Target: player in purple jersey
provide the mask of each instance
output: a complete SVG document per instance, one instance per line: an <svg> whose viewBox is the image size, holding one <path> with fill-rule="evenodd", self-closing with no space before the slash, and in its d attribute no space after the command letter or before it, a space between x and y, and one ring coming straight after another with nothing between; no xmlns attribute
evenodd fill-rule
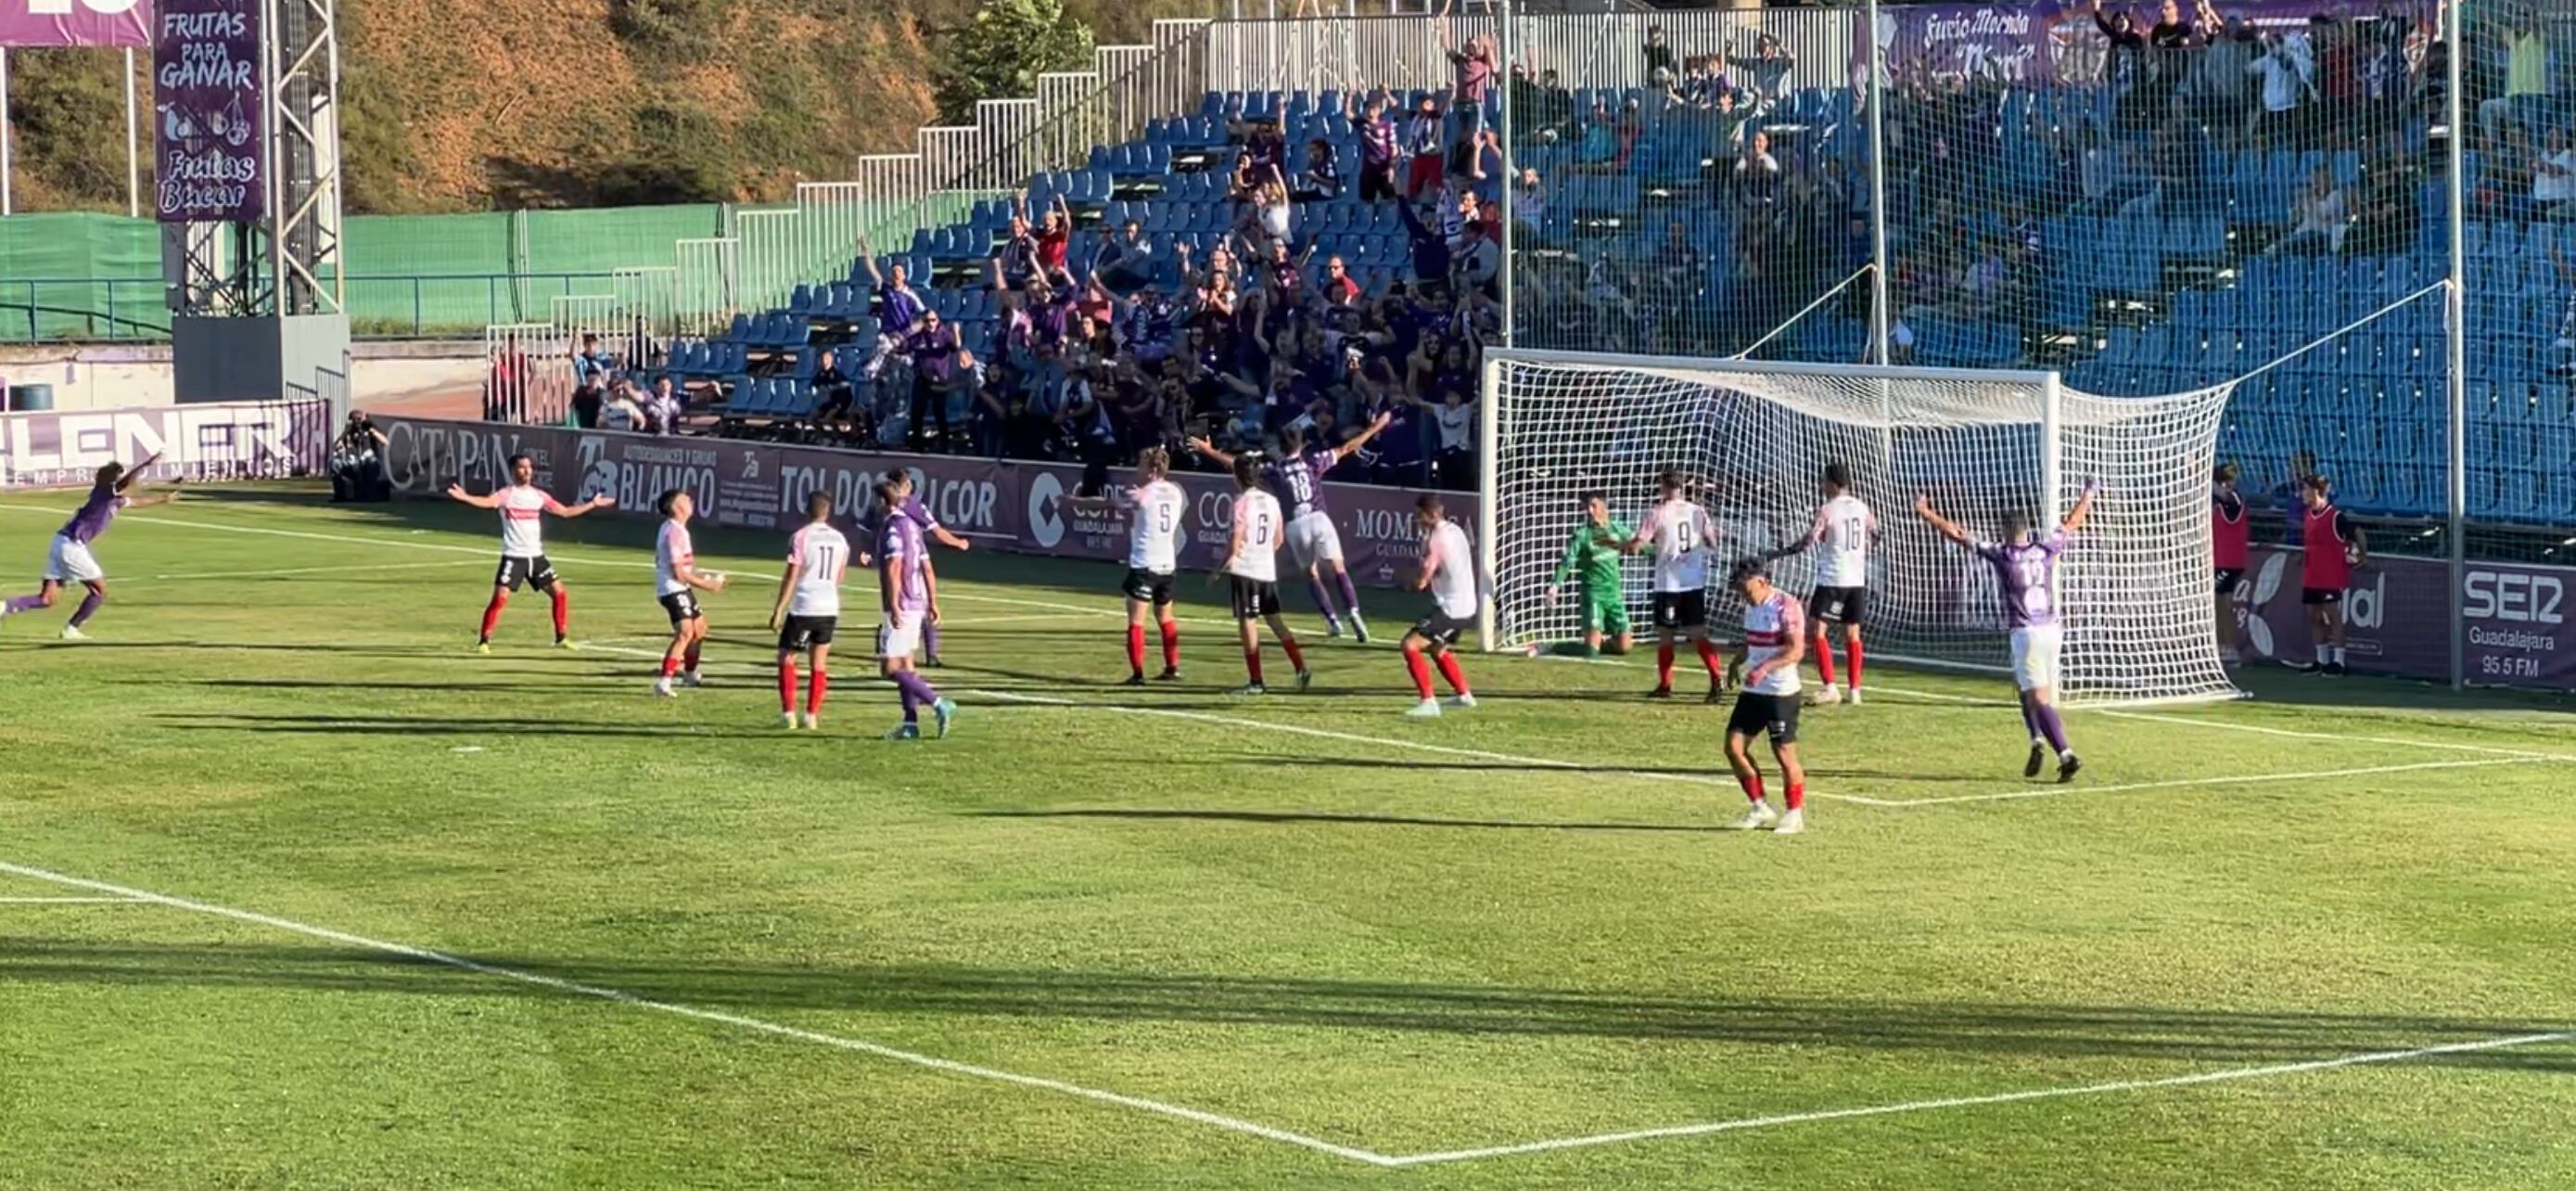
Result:
<svg viewBox="0 0 2576 1191"><path fill-rule="evenodd" d="M890 740L919 739L918 712L923 705L933 709L938 737L947 737L956 712L955 704L938 693L914 668L912 652L931 608L926 544L922 524L904 513L905 490L902 482L891 478L877 485L881 514L875 552L880 571L879 586L883 622L878 636L881 673L898 687L904 722L885 736Z"/></svg>
<svg viewBox="0 0 2576 1191"><path fill-rule="evenodd" d="M2082 765L2070 745L2053 697L2063 640L2060 613L2056 600L2056 565L2071 535L2083 529L2098 487L2090 481L2061 526L2038 536L2027 518L2017 513L2006 518L2002 541L1981 541L1937 513L1926 496L1918 496L1914 511L1943 537L1969 549L1993 568L1999 584L2024 719L2032 744L2023 774L2026 778L2039 776L2050 748L2058 755L2058 782L2070 782Z"/></svg>
<svg viewBox="0 0 2576 1191"><path fill-rule="evenodd" d="M176 491L141 497L127 495L159 457L157 452L129 469L114 461L101 467L83 504L54 536L38 593L0 600L0 618L54 605L58 590L66 583L81 582L87 593L59 634L64 641L86 640L82 627L108 598L104 572L93 558L89 545L105 532L120 510L166 503L176 498Z"/></svg>
<svg viewBox="0 0 2576 1191"><path fill-rule="evenodd" d="M948 547L962 552L970 549L971 542L952 533L939 523L919 500L911 471L898 470L886 478L898 486L901 515ZM925 553L921 560L921 569L928 596L928 608L922 629L923 663L932 668L942 667L939 626L941 615L936 596L936 570ZM863 569L875 566L873 552L883 527L883 509L874 502L854 523L858 545L857 564Z"/></svg>
<svg viewBox="0 0 2576 1191"><path fill-rule="evenodd" d="M1359 451L1390 424L1391 416L1382 412L1365 429L1337 447L1309 447L1303 426L1293 423L1280 430L1281 455L1262 462L1262 483L1278 499L1288 519L1286 537L1292 558L1307 577L1310 597L1327 620L1328 636L1340 637L1343 624L1324 579L1327 571L1338 589L1357 641L1367 644L1370 635L1361 614L1356 588L1346 569L1338 532L1327 510L1323 477L1348 456ZM1217 449L1205 439L1191 439L1188 446L1228 469L1234 467L1235 457Z"/></svg>

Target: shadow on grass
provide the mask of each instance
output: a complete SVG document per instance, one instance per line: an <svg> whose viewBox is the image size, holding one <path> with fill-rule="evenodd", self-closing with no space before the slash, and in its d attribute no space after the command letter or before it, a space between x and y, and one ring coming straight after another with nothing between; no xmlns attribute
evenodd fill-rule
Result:
<svg viewBox="0 0 2576 1191"><path fill-rule="evenodd" d="M1012 819L1094 819L1148 821L1196 821L1274 825L1314 824L1446 828L1493 830L1674 833L1716 833L1723 829L1713 824L1677 824L1495 820L1347 813L1175 808L1072 808L1043 810L1001 810L969 812L970 817Z"/></svg>
<svg viewBox="0 0 2576 1191"><path fill-rule="evenodd" d="M1535 987L910 965L765 964L482 954L473 961L676 1004L741 1011L830 1011L877 1015L1130 1023L1212 1023L1277 1028L1491 1037L1579 1037L1869 1052L1929 1052L2050 1059L2134 1058L2232 1066L2319 1059L2570 1030L2568 1021L2293 1011L2253 1012L2152 1007L1855 1000L1776 1002L1741 996L1695 996ZM469 973L414 957L327 946L107 944L20 936L0 938L0 982L45 982L79 986L265 988L387 994L509 995L560 999L561 991ZM2576 1044L2424 1055L2408 1065L2576 1074Z"/></svg>

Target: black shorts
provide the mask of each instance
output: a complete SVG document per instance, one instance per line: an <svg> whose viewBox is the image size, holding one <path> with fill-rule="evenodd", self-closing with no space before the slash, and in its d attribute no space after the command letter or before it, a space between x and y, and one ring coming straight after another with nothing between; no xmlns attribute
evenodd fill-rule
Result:
<svg viewBox="0 0 2576 1191"><path fill-rule="evenodd" d="M1800 702L1796 695L1779 696L1742 691L1738 696L1727 725L1727 734L1750 736L1766 733L1775 747L1796 742Z"/></svg>
<svg viewBox="0 0 2576 1191"><path fill-rule="evenodd" d="M1391 162L1381 166L1363 166L1359 173L1359 196L1362 202L1377 202L1398 197L1399 189L1396 182L1397 167Z"/></svg>
<svg viewBox="0 0 2576 1191"><path fill-rule="evenodd" d="M1813 590L1808 605L1809 620L1818 623L1835 623L1855 625L1863 622L1868 601L1868 589L1864 587L1818 587Z"/></svg>
<svg viewBox="0 0 2576 1191"><path fill-rule="evenodd" d="M2302 588L2301 604L2311 606L2328 606L2339 605L2343 602L2344 594L2343 589Z"/></svg>
<svg viewBox="0 0 2576 1191"><path fill-rule="evenodd" d="M1231 575L1231 606L1237 620L1250 620L1281 614L1282 608L1275 582L1254 580Z"/></svg>
<svg viewBox="0 0 2576 1191"><path fill-rule="evenodd" d="M1653 622L1658 629L1703 629L1707 622L1705 590L1680 592L1653 592L1651 613Z"/></svg>
<svg viewBox="0 0 2576 1191"><path fill-rule="evenodd" d="M833 643L838 617L826 616L789 616L784 620L777 647L781 653L800 652L814 646L827 646Z"/></svg>
<svg viewBox="0 0 2576 1191"><path fill-rule="evenodd" d="M669 616L671 625L676 628L685 622L704 619L693 591L685 590L660 596L659 602Z"/></svg>
<svg viewBox="0 0 2576 1191"><path fill-rule="evenodd" d="M559 578L547 556L540 555L532 558L506 557L502 558L494 580L495 586L502 587L514 592L524 583L541 592L552 592Z"/></svg>
<svg viewBox="0 0 2576 1191"><path fill-rule="evenodd" d="M1438 646L1445 648L1454 645L1463 632L1473 627L1473 618L1452 617L1435 609L1412 625L1411 632Z"/></svg>
<svg viewBox="0 0 2576 1191"><path fill-rule="evenodd" d="M2244 574L2244 567L2221 567L2215 569L2215 581L2216 591L2220 594L2225 594L2233 590L2242 579Z"/></svg>
<svg viewBox="0 0 2576 1191"><path fill-rule="evenodd" d="M1129 599L1149 602L1159 608L1172 604L1174 576L1171 572L1157 572L1131 567L1127 572L1121 589Z"/></svg>

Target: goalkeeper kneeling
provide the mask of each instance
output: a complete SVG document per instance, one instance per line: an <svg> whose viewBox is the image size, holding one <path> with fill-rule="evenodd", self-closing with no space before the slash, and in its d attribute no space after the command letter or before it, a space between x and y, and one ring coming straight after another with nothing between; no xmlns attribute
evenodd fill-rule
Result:
<svg viewBox="0 0 2576 1191"><path fill-rule="evenodd" d="M1581 517L1570 535L1547 597L1552 605L1570 576L1581 574L1581 611L1582 640L1558 644L1554 652L1592 658L1603 652L1626 654L1634 644L1624 594L1621 546L1633 536L1633 527L1612 519L1604 492L1594 491L1581 495Z"/></svg>

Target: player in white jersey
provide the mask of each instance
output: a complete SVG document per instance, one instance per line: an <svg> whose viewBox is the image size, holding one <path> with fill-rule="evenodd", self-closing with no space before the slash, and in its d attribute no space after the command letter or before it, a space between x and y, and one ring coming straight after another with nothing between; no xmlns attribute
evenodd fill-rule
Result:
<svg viewBox="0 0 2576 1191"><path fill-rule="evenodd" d="M1804 545L1817 551L1815 586L1806 609L1812 626L1812 647L1823 684L1813 697L1815 704L1834 704L1844 699L1837 682L1829 626L1841 625L1848 661L1849 701L1856 706L1862 702L1863 645L1862 626L1867 606L1868 551L1881 532L1873 511L1853 493L1849 467L1841 462L1827 465L1821 482L1824 496Z"/></svg>
<svg viewBox="0 0 2576 1191"><path fill-rule="evenodd" d="M1742 559L1733 565L1728 582L1745 603L1744 639L1732 666L1741 673L1741 687L1727 726L1725 750L1730 765L1752 806L1736 827L1749 830L1775 824L1777 833L1794 834L1803 830L1804 774L1796 749L1800 686L1799 661L1805 647L1804 617L1796 599L1770 582L1759 559ZM1766 734L1783 774L1785 814L1772 811L1766 801L1761 770L1750 755L1750 743L1755 734Z"/></svg>
<svg viewBox="0 0 2576 1191"><path fill-rule="evenodd" d="M1237 458L1233 468L1240 492L1232 508L1232 534L1228 553L1221 571L1230 578L1232 608L1236 617L1249 680L1236 694L1265 695L1257 622L1266 621L1295 670L1299 690L1306 689L1313 681L1298 641L1284 621L1277 590L1277 553L1284 541L1284 522L1277 499L1262 488L1258 460L1249 455Z"/></svg>
<svg viewBox="0 0 2576 1191"><path fill-rule="evenodd" d="M1723 693L1722 663L1707 634L1708 553L1719 541L1715 525L1706 510L1687 498L1687 479L1679 472L1665 472L1660 481L1661 500L1640 523L1637 533L1623 548L1629 553L1652 549L1654 562L1652 613L1659 637L1657 687L1648 693L1648 698L1670 699L1677 642L1685 637L1692 641L1711 681L1706 701L1715 703Z"/></svg>
<svg viewBox="0 0 2576 1191"><path fill-rule="evenodd" d="M543 549L540 519L545 513L571 519L615 504L614 497L604 492L586 502L566 507L536 484L532 457L521 453L509 459L513 484L486 495L474 496L452 482L445 492L450 498L477 508L499 510L503 525L502 557L478 636L477 653L488 653L491 637L512 593L524 582L551 596L556 647L570 649L568 587L561 582Z"/></svg>
<svg viewBox="0 0 2576 1191"><path fill-rule="evenodd" d="M672 634L653 693L662 698L673 697L674 676L680 676L690 688L704 685L698 667L708 626L694 594L698 591L717 592L725 586L724 574L698 571L694 565L694 544L688 526L694 511L694 499L686 490L674 488L661 493L656 506L664 518L657 537L655 564L656 597L670 618Z"/></svg>
<svg viewBox="0 0 2576 1191"><path fill-rule="evenodd" d="M1417 499L1416 526L1425 534L1421 570L1414 589L1430 591L1435 609L1415 624L1401 640L1401 647L1418 695L1418 703L1405 714L1412 717L1438 717L1443 707L1433 696L1432 669L1435 661L1440 673L1455 693L1449 705L1469 709L1477 704L1452 648L1460 635L1474 623L1480 608L1475 562L1464 530L1446 518L1440 497L1426 493Z"/></svg>
<svg viewBox="0 0 2576 1191"><path fill-rule="evenodd" d="M840 585L852 553L847 538L829 524L833 505L828 493L816 491L808 499L809 521L793 535L768 627L778 632L777 673L783 725L791 730L800 727L796 704L798 689L797 656L806 656L810 675L801 727L811 730L819 727L819 713L828 689L828 659L840 612Z"/></svg>
<svg viewBox="0 0 2576 1191"><path fill-rule="evenodd" d="M1149 610L1159 625L1164 663L1159 681L1179 680L1179 626L1171 610L1174 578L1187 507L1187 495L1167 478L1170 457L1163 447L1150 447L1140 454L1135 484L1096 498L1073 498L1080 505L1111 505L1125 512L1129 519L1128 569L1122 585L1129 619L1126 642L1131 674L1125 685L1145 685L1145 625Z"/></svg>

